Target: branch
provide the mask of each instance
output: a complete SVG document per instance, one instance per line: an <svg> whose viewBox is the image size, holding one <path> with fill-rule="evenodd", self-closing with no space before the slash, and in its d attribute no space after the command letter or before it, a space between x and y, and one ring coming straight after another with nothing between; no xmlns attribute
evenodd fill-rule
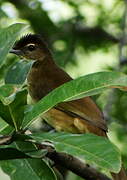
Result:
<svg viewBox="0 0 127 180"><path fill-rule="evenodd" d="M107 32L105 30L98 26L92 27L85 27L77 26L76 32L78 32L76 33L80 35L81 36L85 36L83 35L87 36L91 36L90 35L98 37L104 39L102 40L111 41L113 43L118 43L119 42L119 38L118 38Z"/></svg>
<svg viewBox="0 0 127 180"><path fill-rule="evenodd" d="M88 165L84 163L80 160L73 156L66 153L60 152L56 152L54 148L52 146L40 144L36 144L39 149L46 149L48 152L46 156L47 157L50 159L56 164L60 165L68 170L72 171L72 172L81 177L88 180L112 180L109 178L105 175L99 172L94 168L93 168Z"/></svg>

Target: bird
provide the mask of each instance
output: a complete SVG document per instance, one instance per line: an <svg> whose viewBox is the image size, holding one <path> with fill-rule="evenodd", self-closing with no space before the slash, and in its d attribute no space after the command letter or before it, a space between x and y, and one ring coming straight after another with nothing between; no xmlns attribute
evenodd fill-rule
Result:
<svg viewBox="0 0 127 180"><path fill-rule="evenodd" d="M44 40L41 35L35 34L27 34L16 41L10 53L12 53L20 57L30 60L35 60L27 76L28 91L31 97L35 103L37 102L53 90L67 82L71 81L72 79L69 74L68 74L61 68L55 63L52 53L48 47L47 43ZM43 119L50 125L58 131L63 131L71 133L77 133L81 134L86 133L92 133L99 136L107 137L107 132L108 130L107 125L102 113L96 104L91 97L87 97L79 99L60 103L43 114ZM127 177L124 168L121 168L119 174L111 173L114 180L127 180Z"/></svg>

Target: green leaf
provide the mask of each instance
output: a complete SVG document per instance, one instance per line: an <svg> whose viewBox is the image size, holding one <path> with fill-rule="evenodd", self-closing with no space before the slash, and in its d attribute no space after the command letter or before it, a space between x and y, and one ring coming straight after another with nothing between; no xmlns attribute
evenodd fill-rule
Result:
<svg viewBox="0 0 127 180"><path fill-rule="evenodd" d="M13 133L15 129L12 127L8 125L7 127L3 129L0 133L0 135L8 135Z"/></svg>
<svg viewBox="0 0 127 180"><path fill-rule="evenodd" d="M8 125L0 116L0 134L2 130L3 131L7 126L8 128Z"/></svg>
<svg viewBox="0 0 127 180"><path fill-rule="evenodd" d="M24 24L16 23L18 24L14 24L10 26L7 28L1 29L0 32L0 66L2 65L5 58L9 51L12 47L16 39L20 33L24 31L24 29L28 26Z"/></svg>
<svg viewBox="0 0 127 180"><path fill-rule="evenodd" d="M1 20L3 18L7 18L8 17L6 13L3 11L1 7L0 8L0 14Z"/></svg>
<svg viewBox="0 0 127 180"><path fill-rule="evenodd" d="M3 150L3 149L0 149L0 153L4 155L2 156L1 154L0 158L7 159L6 156L12 160L8 160L0 161L0 164L4 172L8 174L10 176L11 180L20 180L24 179L39 180L56 180L55 174L54 173L50 167L46 164L47 163L40 158L41 159L32 158L31 160L29 157L30 153L29 155L30 152L32 157L32 152L38 151L36 152L36 156L38 154L39 156L39 152L33 143L29 142L19 142L19 141L9 145L8 146L6 149ZM13 160L14 157L15 159L17 155L17 158L23 158L24 156L24 159L17 159ZM40 154L42 153L44 156L44 153L40 152ZM5 152L4 154L4 150L5 150Z"/></svg>
<svg viewBox="0 0 127 180"><path fill-rule="evenodd" d="M6 148L0 148L0 160L8 160L13 159L28 158L28 157L31 158L28 156L24 153L14 148L10 148L12 147L8 148L10 147Z"/></svg>
<svg viewBox="0 0 127 180"><path fill-rule="evenodd" d="M4 85L0 87L0 100L4 103L2 104L7 105L13 102L15 98L16 93L15 95L15 93L18 89L16 86L7 84L8 85Z"/></svg>
<svg viewBox="0 0 127 180"><path fill-rule="evenodd" d="M0 135L7 135L13 132L14 128L10 126L0 117Z"/></svg>
<svg viewBox="0 0 127 180"><path fill-rule="evenodd" d="M64 84L61 86L57 88L50 93L32 107L30 109L26 109L25 115L23 123L23 127L25 128L29 126L36 118L46 112L54 106L61 102L68 101L69 101L80 98L93 95L100 93L108 88L120 88L126 90L127 90L127 76L121 73L115 72L98 72L100 73L95 73L84 76L76 79Z"/></svg>
<svg viewBox="0 0 127 180"><path fill-rule="evenodd" d="M26 79L28 73L31 66L33 62L31 61L28 62L24 60L25 61L20 61L13 64L9 69L6 75L5 79L5 83L10 84L23 84Z"/></svg>
<svg viewBox="0 0 127 180"><path fill-rule="evenodd" d="M18 159L14 160L10 160L0 161L0 166L1 164L2 169L5 173L9 175L11 180L20 180L24 179L24 180L28 179L33 180L56 180L55 176L53 172L49 167L43 160L37 159Z"/></svg>
<svg viewBox="0 0 127 180"><path fill-rule="evenodd" d="M98 136L91 134L76 134L58 133L40 133L36 134L33 134L29 136L39 142L46 141L51 141L54 145L57 151L61 152L65 152L72 155L77 156L92 163L96 164L102 168L106 169L112 172L118 173L121 167L121 158L120 153L116 147L116 146L112 144L109 140L103 137Z"/></svg>
<svg viewBox="0 0 127 180"><path fill-rule="evenodd" d="M4 120L10 125L14 127L16 131L20 129L22 122L22 121L24 117L24 106L27 105L27 90L25 89L16 89L16 86L10 85L5 85L1 87L0 88L0 100L3 102L0 102L0 117Z"/></svg>
<svg viewBox="0 0 127 180"><path fill-rule="evenodd" d="M27 90L25 89L20 90L19 92L17 92L15 96L16 96L14 101L10 104L8 106L9 111L11 115L12 121L16 131L19 130L20 130L23 118L24 118L24 107L27 103Z"/></svg>
<svg viewBox="0 0 127 180"><path fill-rule="evenodd" d="M5 143L10 141L14 137L10 136L1 136L0 139L0 143L2 146L0 148L0 160L4 160L17 159L31 158L35 158L35 159L39 158L39 159L43 158L47 154L47 150L46 149L42 149L38 150L35 145L31 142L22 142L24 141L20 142L18 139L18 142L15 142L8 145L3 145L2 143L6 144Z"/></svg>
<svg viewBox="0 0 127 180"><path fill-rule="evenodd" d="M45 149L40 149L42 150L38 150L25 153L27 155L33 158L42 158L47 154L47 150Z"/></svg>
<svg viewBox="0 0 127 180"><path fill-rule="evenodd" d="M0 117L11 126L14 127L14 126L11 116L10 112L8 108L8 106L6 106L3 104L2 103L0 100Z"/></svg>

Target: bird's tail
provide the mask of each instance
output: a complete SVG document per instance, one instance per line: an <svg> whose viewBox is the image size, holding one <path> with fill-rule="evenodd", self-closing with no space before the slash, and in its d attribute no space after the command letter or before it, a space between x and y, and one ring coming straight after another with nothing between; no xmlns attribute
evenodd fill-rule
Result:
<svg viewBox="0 0 127 180"><path fill-rule="evenodd" d="M127 180L127 176L123 167L122 167L119 173L118 174L112 173L113 180Z"/></svg>

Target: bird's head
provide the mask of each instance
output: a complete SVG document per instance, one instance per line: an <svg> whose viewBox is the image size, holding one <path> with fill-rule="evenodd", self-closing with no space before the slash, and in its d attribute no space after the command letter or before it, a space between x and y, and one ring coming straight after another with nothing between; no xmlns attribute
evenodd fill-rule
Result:
<svg viewBox="0 0 127 180"><path fill-rule="evenodd" d="M46 58L44 57L51 55L51 54L47 46L40 35L33 34L29 34L25 36L24 36L18 41L14 44L13 49L9 52L12 53L13 53L19 56L20 57L31 60L42 61L44 61L42 60Z"/></svg>

